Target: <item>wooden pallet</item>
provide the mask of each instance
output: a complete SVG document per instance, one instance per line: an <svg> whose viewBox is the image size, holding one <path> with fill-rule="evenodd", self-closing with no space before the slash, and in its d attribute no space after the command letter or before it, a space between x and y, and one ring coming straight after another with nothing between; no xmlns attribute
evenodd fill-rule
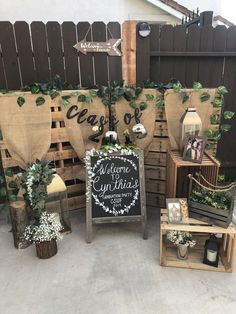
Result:
<svg viewBox="0 0 236 314"><path fill-rule="evenodd" d="M227 229L208 224L189 217L189 225L179 224L177 225L168 223L167 209L161 209L160 224L160 265L162 266L195 269L212 271L223 272L232 272L233 270L234 249L236 241L236 230L231 224ZM195 247L189 249L189 256L187 260L179 260L177 257L177 249L166 239L167 232L173 230L184 231L189 232L193 235L193 239L197 242ZM202 263L204 254L204 245L206 240L212 234L222 234L222 238L220 240L220 257L219 264L217 268Z"/></svg>

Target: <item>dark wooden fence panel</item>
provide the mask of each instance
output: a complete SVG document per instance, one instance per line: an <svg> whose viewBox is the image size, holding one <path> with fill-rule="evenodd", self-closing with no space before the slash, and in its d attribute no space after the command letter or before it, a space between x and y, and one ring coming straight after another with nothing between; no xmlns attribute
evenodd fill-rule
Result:
<svg viewBox="0 0 236 314"><path fill-rule="evenodd" d="M218 26L214 29L210 24L203 27L195 25L185 28L184 26L158 25L151 25L151 33L149 37L141 39L137 33L137 83L141 83L145 78L155 82L160 82L167 83L174 77L180 80L183 86L192 88L194 80L202 83L204 87L216 87L224 84L230 92L225 97L225 104L223 110L227 110L236 111L235 97L236 93L236 27L231 27L228 29L223 26ZM230 121L222 121L233 125L230 132L223 134L218 146L217 156L225 167L236 167L236 117Z"/></svg>
<svg viewBox="0 0 236 314"><path fill-rule="evenodd" d="M26 22L22 21L18 22L17 21L14 25L15 35L17 47L19 61L21 74L22 82L23 86L29 84L31 84L36 81L36 75L34 67L33 52L32 52L30 35L29 26Z"/></svg>
<svg viewBox="0 0 236 314"><path fill-rule="evenodd" d="M108 79L113 80L122 80L122 70L121 57L110 57L105 53L89 54L85 55L77 51L73 47L77 42L84 39L88 41L105 41L110 38L120 38L121 34L120 24L116 22L111 22L107 25L102 22L94 22L92 25L87 22L81 22L76 25L72 22L65 22L61 24L49 21L46 25L42 22L32 22L30 26L25 22L20 21L13 25L9 22L0 22L0 88L7 88L11 90L21 89L24 85L36 82L46 82L54 78L55 74L60 75L62 80L74 85L78 84L83 87L93 86L96 84L107 84Z"/></svg>
<svg viewBox="0 0 236 314"><path fill-rule="evenodd" d="M50 73L49 66L48 51L47 46L46 29L45 24L41 22L32 22L31 27L31 31L33 47L34 54L35 60L36 74L37 82L42 82L49 81L51 76Z"/></svg>
<svg viewBox="0 0 236 314"><path fill-rule="evenodd" d="M6 85L8 89L17 89L21 87L20 71L19 66L17 55L14 35L13 30L13 25L9 22L0 22L0 39L2 54L3 62L5 71L6 79Z"/></svg>
<svg viewBox="0 0 236 314"><path fill-rule="evenodd" d="M50 64L51 73L51 77L52 79L55 75L59 75L61 77L62 81L65 81L64 63L63 56L62 46L61 29L60 24L56 22L49 22L46 24L46 28L48 45Z"/></svg>
<svg viewBox="0 0 236 314"><path fill-rule="evenodd" d="M96 83L103 84L103 85L107 84L108 80L108 58L106 54L102 53L98 53L94 54L94 61L95 73ZM106 41L107 39L106 29L106 25L102 22L94 22L92 25L92 35L93 41Z"/></svg>
<svg viewBox="0 0 236 314"><path fill-rule="evenodd" d="M112 56L108 56L109 72L109 80L112 81L118 80L122 80L122 62L121 58L116 57ZM121 28L119 23L117 22L109 22L107 26L107 35L108 39L113 38L121 38ZM121 47L119 45L118 47L121 51Z"/></svg>
<svg viewBox="0 0 236 314"><path fill-rule="evenodd" d="M64 49L65 67L65 79L66 81L71 83L72 84L78 84L79 80L78 56L78 55L73 47L77 41L76 31L76 27L74 23L72 22L64 22L62 25L62 29L63 45Z"/></svg>

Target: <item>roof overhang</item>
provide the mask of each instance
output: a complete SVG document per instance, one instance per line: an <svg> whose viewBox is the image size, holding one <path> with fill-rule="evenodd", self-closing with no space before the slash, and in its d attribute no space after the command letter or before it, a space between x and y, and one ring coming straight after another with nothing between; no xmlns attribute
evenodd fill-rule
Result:
<svg viewBox="0 0 236 314"><path fill-rule="evenodd" d="M145 0L148 2L156 6L166 12L173 16L174 16L179 19L181 20L183 16L184 15L180 12L171 7L159 0Z"/></svg>

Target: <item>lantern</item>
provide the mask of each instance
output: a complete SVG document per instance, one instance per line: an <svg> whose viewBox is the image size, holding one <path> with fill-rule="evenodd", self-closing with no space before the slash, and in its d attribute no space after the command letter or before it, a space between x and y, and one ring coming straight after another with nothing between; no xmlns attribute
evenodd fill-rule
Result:
<svg viewBox="0 0 236 314"><path fill-rule="evenodd" d="M217 240L216 236L214 234L210 236L210 237L205 243L205 247L203 263L211 266L218 267L219 255L220 245Z"/></svg>
<svg viewBox="0 0 236 314"><path fill-rule="evenodd" d="M181 117L180 122L180 136L179 145L181 150L183 147L183 143L185 138L190 135L194 136L198 136L200 132L202 127L202 123L200 118L196 111L196 108L187 108L183 116Z"/></svg>

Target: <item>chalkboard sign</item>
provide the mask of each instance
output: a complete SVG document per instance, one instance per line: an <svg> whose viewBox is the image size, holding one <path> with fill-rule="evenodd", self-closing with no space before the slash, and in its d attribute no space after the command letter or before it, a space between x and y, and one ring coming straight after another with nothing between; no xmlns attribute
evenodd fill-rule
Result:
<svg viewBox="0 0 236 314"><path fill-rule="evenodd" d="M123 149L122 151L114 152L95 151L95 149L86 153L87 192L86 196L87 204L86 214L87 218L87 241L91 243L92 235L92 224L95 223L141 221L143 226L144 239L146 236L146 213L145 198L144 177L143 154L141 150L137 150L133 151L128 149Z"/></svg>

